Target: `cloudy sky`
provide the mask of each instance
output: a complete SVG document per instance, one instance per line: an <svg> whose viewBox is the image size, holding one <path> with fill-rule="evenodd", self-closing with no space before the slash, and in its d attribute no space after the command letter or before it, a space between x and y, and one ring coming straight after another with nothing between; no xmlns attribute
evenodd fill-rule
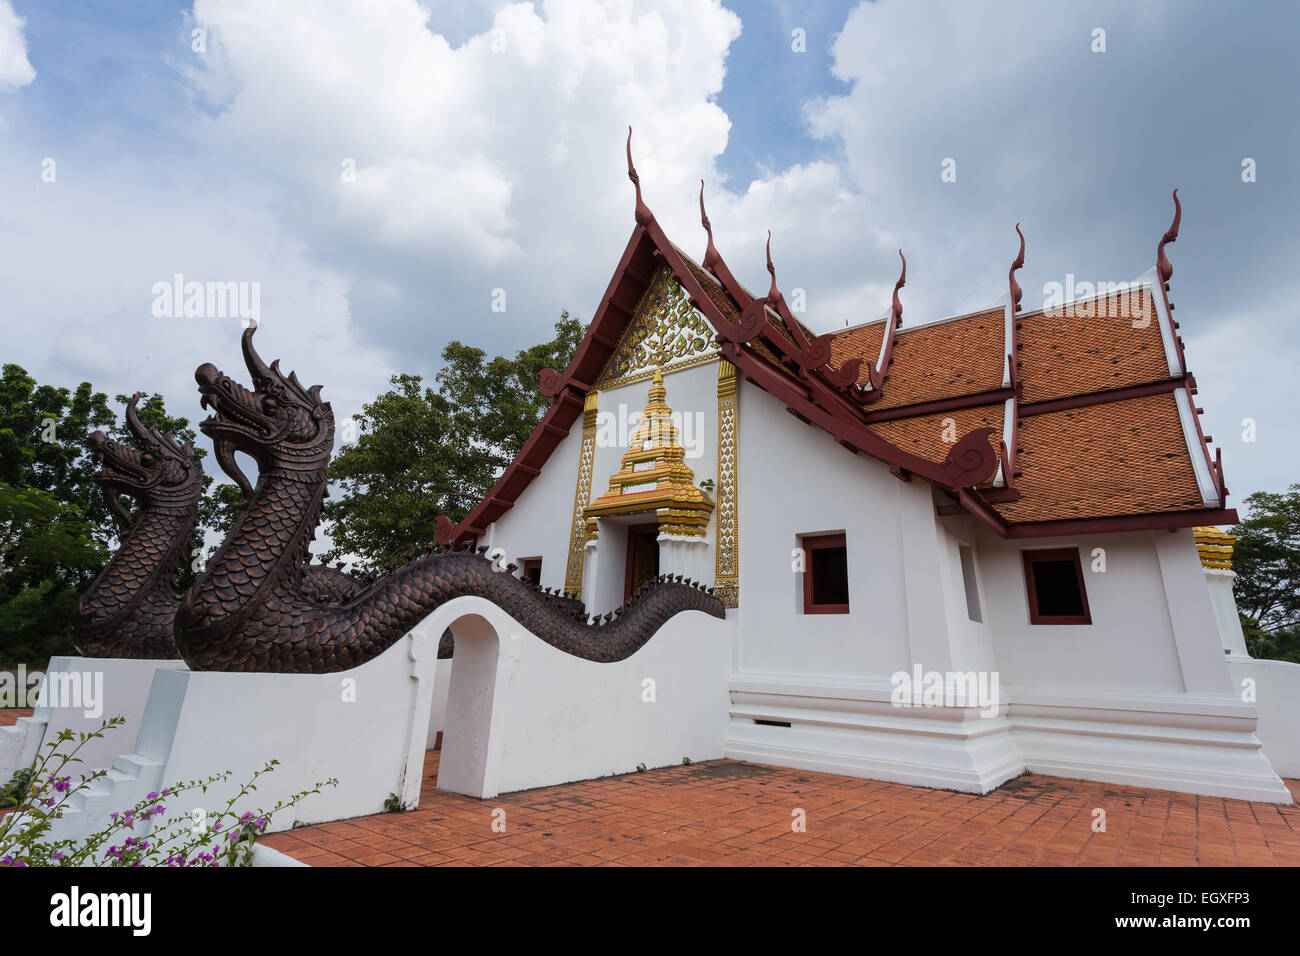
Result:
<svg viewBox="0 0 1300 956"><path fill-rule="evenodd" d="M383 389L394 372L433 373L450 338L505 353L545 340L562 309L588 320L634 226L623 151L629 123L646 199L673 239L698 258L704 250L695 194L703 177L717 244L742 282L766 288L762 243L769 227L781 288L806 290L805 320L820 332L884 315L901 245L909 256L904 322L913 325L994 304L1004 293L1019 220L1028 238L1025 307L1040 306L1048 283L1132 280L1152 266L1176 185L1185 206L1172 290L1209 431L1222 446L1232 499L1300 481L1300 408L1290 383L1300 354L1299 72L1300 7L1174 2L1061 4L660 0L512 3L465 0L328 0L277 5L250 0L121 3L0 1L0 361L20 363L44 383L163 391L172 410L200 418L192 372L204 360L237 371L239 319L158 315L156 284L187 281L258 283L261 349L325 388L341 420ZM1256 422L1256 442L1241 440L1245 418ZM956 181L942 181L943 162L953 160Z"/></svg>

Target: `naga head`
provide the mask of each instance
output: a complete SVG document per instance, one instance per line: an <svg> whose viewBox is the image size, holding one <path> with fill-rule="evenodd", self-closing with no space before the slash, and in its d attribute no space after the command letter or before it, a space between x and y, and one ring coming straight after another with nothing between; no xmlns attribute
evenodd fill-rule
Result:
<svg viewBox="0 0 1300 956"><path fill-rule="evenodd" d="M102 487L107 506L125 528L132 520L118 497L123 494L136 498L144 508L182 510L195 507L203 492L203 472L201 462L190 441L181 446L170 434L164 434L156 428L145 428L135 409L142 393L136 393L126 406L126 422L135 442L134 448L109 439L102 431L96 430L88 437L88 445L92 456L100 467L94 478Z"/></svg>
<svg viewBox="0 0 1300 956"><path fill-rule="evenodd" d="M315 478L327 467L333 445L334 422L331 406L320 399L321 385L303 388L295 373L281 374L278 359L267 366L251 345L256 324L243 331L242 350L254 388L249 390L207 362L195 371L203 406L213 413L199 424L200 429L213 440L217 462L247 495L251 490L250 482L235 463L234 454L241 451L256 460L261 472L280 471Z"/></svg>

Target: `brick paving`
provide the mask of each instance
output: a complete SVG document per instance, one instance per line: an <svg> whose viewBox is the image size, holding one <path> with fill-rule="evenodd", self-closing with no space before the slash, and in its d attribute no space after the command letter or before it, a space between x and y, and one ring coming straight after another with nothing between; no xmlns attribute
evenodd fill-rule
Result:
<svg viewBox="0 0 1300 956"><path fill-rule="evenodd" d="M982 796L723 760L530 790L482 801L436 789L438 751L428 752L419 809L405 813L376 815L305 827L267 837L265 843L311 865L453 866L460 865L1043 865L1300 866L1300 808L1033 775L1013 779L993 793ZM1094 807L1106 810L1105 832L1093 832ZM796 808L806 813L806 832L791 830ZM505 832L493 832L493 811L504 809ZM1287 783L1300 801L1300 780Z"/></svg>

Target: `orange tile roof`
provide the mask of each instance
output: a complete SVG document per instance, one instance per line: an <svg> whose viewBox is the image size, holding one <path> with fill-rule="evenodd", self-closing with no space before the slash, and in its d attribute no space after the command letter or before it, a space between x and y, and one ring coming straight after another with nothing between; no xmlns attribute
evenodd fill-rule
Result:
<svg viewBox="0 0 1300 956"><path fill-rule="evenodd" d="M848 359L861 358L862 364L857 384L864 385L869 381L868 368L876 363L880 353L886 320L878 320L838 332L832 343L832 356L830 364L838 370Z"/></svg>
<svg viewBox="0 0 1300 956"><path fill-rule="evenodd" d="M1015 467L1024 474L1014 484L1023 496L1018 501L993 505L1008 522L1048 521L1194 510L1204 507L1187 448L1173 394L1165 393L1021 418L1018 443L1022 450Z"/></svg>
<svg viewBox="0 0 1300 956"><path fill-rule="evenodd" d="M896 419L872 424L872 430L898 447L931 461L943 462L952 448L952 443L976 428L990 427L996 430L989 440L996 449L1001 438L1004 419L1004 407L1001 403L960 409L935 414Z"/></svg>
<svg viewBox="0 0 1300 956"><path fill-rule="evenodd" d="M739 322L741 318L741 309L732 297L722 288L717 279L707 272L690 257L678 249L678 253L708 297L728 321L734 324Z"/></svg>
<svg viewBox="0 0 1300 956"><path fill-rule="evenodd" d="M1018 523L1192 510L1204 508L1172 394L1166 393L1021 418L1018 442L1023 451L1016 460L1018 501L994 505L1007 522ZM1170 379L1150 287L1072 304L1073 309L1020 314L1018 334L1023 403L1046 401ZM954 319L898 330L883 398L865 407L870 412L977 395L1002 388L1005 353L1004 308L998 307ZM886 441L930 461L943 462L952 445L943 439L950 419L957 438L978 427L992 427L994 448L1002 437L1004 405L986 404L872 423L870 427ZM833 343L831 365L836 368L851 357L863 359L859 384L868 382L867 367L878 358L887 319L838 332ZM740 313L731 297L695 263L684 257L720 310L735 322ZM782 363L757 340L752 345L773 365Z"/></svg>
<svg viewBox="0 0 1300 956"><path fill-rule="evenodd" d="M928 325L900 328L896 334L891 361L883 387L883 397L868 407L872 411L999 390L1003 382L1005 322L1004 310L1000 307L971 315ZM868 382L868 367L878 360L886 320L843 331L836 336L831 363L837 367L850 358L859 357L864 362L858 379L861 386Z"/></svg>
<svg viewBox="0 0 1300 956"><path fill-rule="evenodd" d="M1023 387L1022 402L1029 403L1075 396L1116 388L1158 382L1171 377L1149 286L1137 290L1070 304L1068 310L1044 311L1019 315L1019 374Z"/></svg>
<svg viewBox="0 0 1300 956"><path fill-rule="evenodd" d="M734 323L739 323L742 310L738 303L713 275L705 270L687 254L674 245L675 250L703 288L710 299L723 313L725 318ZM788 342L794 345L794 339L786 329L784 322L774 308L768 307L767 312L768 323ZM810 342L817 334L795 316L795 322ZM742 285L741 288L752 298L759 298Z"/></svg>

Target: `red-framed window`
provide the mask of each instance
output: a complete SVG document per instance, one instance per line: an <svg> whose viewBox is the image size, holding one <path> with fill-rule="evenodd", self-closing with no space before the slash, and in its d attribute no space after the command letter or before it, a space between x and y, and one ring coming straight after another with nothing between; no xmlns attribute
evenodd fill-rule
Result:
<svg viewBox="0 0 1300 956"><path fill-rule="evenodd" d="M539 557L535 558L528 558L522 559L520 573L522 578L531 580L534 585L539 585L541 580L542 558Z"/></svg>
<svg viewBox="0 0 1300 956"><path fill-rule="evenodd" d="M1092 624L1080 556L1077 548L1027 550L1022 552L1031 624Z"/></svg>
<svg viewBox="0 0 1300 956"><path fill-rule="evenodd" d="M803 576L803 613L808 614L836 614L849 613L849 594L846 539L845 534L803 535L800 540L805 554L805 566Z"/></svg>

